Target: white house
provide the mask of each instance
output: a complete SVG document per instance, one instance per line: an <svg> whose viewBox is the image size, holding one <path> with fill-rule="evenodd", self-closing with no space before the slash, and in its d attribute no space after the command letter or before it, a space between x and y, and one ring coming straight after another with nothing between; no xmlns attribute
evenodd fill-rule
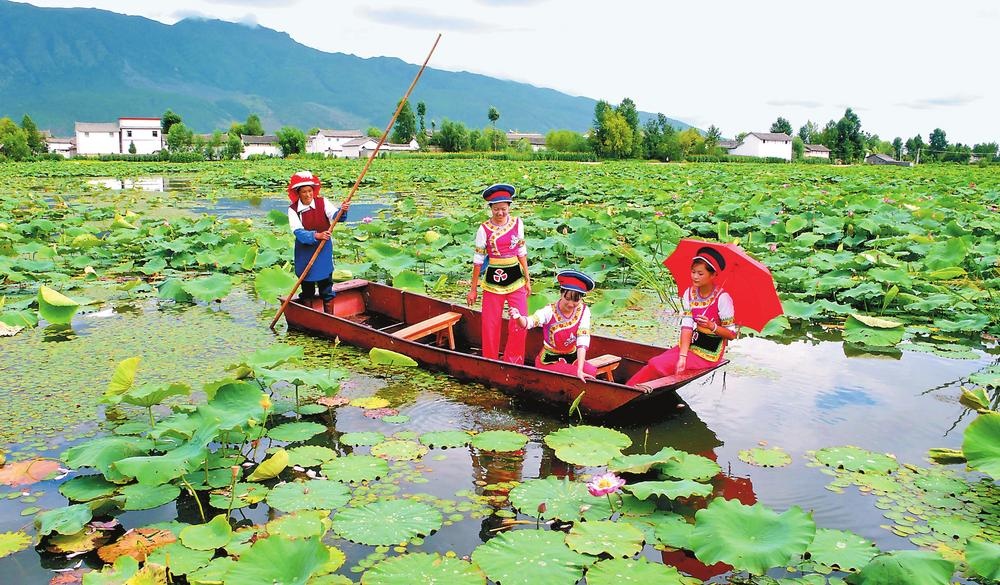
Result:
<svg viewBox="0 0 1000 585"><path fill-rule="evenodd" d="M280 157L281 155L277 136L273 135L255 136L241 135L244 150L240 158L245 159L252 155L262 155L272 157Z"/></svg>
<svg viewBox="0 0 1000 585"><path fill-rule="evenodd" d="M506 133L508 143L513 146L522 139L527 140L531 146L533 152L535 152L546 149L546 143L544 135L537 133L522 133L510 131Z"/></svg>
<svg viewBox="0 0 1000 585"><path fill-rule="evenodd" d="M314 134L307 137L306 153L320 153L326 156L345 157L342 153L343 145L347 142L365 137L365 134L360 130L333 130L321 129Z"/></svg>
<svg viewBox="0 0 1000 585"><path fill-rule="evenodd" d="M75 127L77 154L82 155L109 154L120 154L120 133L118 123L106 123L76 122Z"/></svg>
<svg viewBox="0 0 1000 585"><path fill-rule="evenodd" d="M120 144L120 153L129 153L131 144L135 145L136 154L151 154L163 149L165 139L162 135L160 118L140 117L126 117L118 120Z"/></svg>
<svg viewBox="0 0 1000 585"><path fill-rule="evenodd" d="M70 158L76 154L76 149L75 138L64 138L48 136L45 139L47 146L48 153L57 153L67 158Z"/></svg>
<svg viewBox="0 0 1000 585"><path fill-rule="evenodd" d="M740 156L767 157L783 158L790 161L792 157L792 138L786 133L771 133L753 132L746 135L740 143L734 148L729 150L729 155Z"/></svg>
<svg viewBox="0 0 1000 585"><path fill-rule="evenodd" d="M345 158L368 158L378 145L378 140L370 137L361 137L346 142L341 145L341 151L337 156ZM379 152L408 151L416 151L420 148L415 138L408 143L404 144L384 143Z"/></svg>
<svg viewBox="0 0 1000 585"><path fill-rule="evenodd" d="M804 144L803 158L820 158L829 159L831 151L829 148L821 144Z"/></svg>

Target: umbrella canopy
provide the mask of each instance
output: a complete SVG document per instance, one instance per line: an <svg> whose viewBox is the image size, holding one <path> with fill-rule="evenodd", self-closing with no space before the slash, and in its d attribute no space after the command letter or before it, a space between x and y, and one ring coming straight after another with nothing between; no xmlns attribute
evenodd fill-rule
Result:
<svg viewBox="0 0 1000 585"><path fill-rule="evenodd" d="M716 286L720 286L732 297L735 309L736 321L740 325L749 327L759 332L773 318L783 313L772 275L767 267L751 257L741 248L734 244L724 244L688 239L682 239L675 250L662 264L670 271L678 287L678 294L682 295L691 285L690 269L692 260L701 247L709 247L720 253L725 260L726 266L716 277Z"/></svg>

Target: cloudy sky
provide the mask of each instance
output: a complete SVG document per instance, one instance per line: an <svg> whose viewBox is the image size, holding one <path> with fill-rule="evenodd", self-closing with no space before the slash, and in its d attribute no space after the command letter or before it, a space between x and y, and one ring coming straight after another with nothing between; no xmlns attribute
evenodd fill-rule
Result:
<svg viewBox="0 0 1000 585"><path fill-rule="evenodd" d="M742 131L766 131L778 115L788 118L796 130L809 119L821 126L853 106L865 129L887 139L921 134L925 139L936 126L945 130L950 142L1000 141L1000 77L993 71L997 48L993 39L1000 28L1000 6L989 0L941 0L808 2L797 0L636 1L546 0L221 0L141 2L129 0L31 0L31 5L59 7L93 7L146 17L170 24L187 17L205 17L259 25L289 33L296 41L321 50L364 56L392 56L420 64L438 31L445 35L430 65L440 69L472 71L617 103L630 96L642 111L660 112L703 128L715 123L727 137Z"/></svg>

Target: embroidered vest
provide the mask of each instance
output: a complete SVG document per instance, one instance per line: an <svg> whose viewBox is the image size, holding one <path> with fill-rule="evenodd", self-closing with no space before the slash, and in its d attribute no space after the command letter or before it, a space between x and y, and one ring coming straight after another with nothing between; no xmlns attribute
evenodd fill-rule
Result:
<svg viewBox="0 0 1000 585"><path fill-rule="evenodd" d="M570 316L566 317L561 314L556 303L552 304L553 317L543 325L543 347L546 353L558 354L562 357L566 354L575 354L577 348L576 341L579 334L589 334L589 332L580 332L579 328L586 306L581 301Z"/></svg>
<svg viewBox="0 0 1000 585"><path fill-rule="evenodd" d="M727 326L733 323L732 319L722 320L719 313L718 300L723 291L720 287L716 287L707 298L696 297L693 288L689 288L685 294L691 308L690 317L704 316L719 323L719 327ZM713 362L721 360L727 341L720 336L698 331L696 326L692 336L691 346L689 350L705 360Z"/></svg>
<svg viewBox="0 0 1000 585"><path fill-rule="evenodd" d="M519 218L510 218L503 226L497 226L489 221L481 223L486 235L486 248L476 251L487 256L487 260L482 281L484 290L497 294L507 294L525 286L525 281L517 255L524 243L518 236Z"/></svg>

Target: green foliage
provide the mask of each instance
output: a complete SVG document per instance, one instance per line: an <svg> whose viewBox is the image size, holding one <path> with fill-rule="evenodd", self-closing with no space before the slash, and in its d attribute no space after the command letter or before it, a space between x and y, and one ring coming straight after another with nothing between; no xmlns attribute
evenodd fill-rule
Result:
<svg viewBox="0 0 1000 585"><path fill-rule="evenodd" d="M21 127L24 132L28 147L32 155L43 154L47 152L48 148L45 141L31 117L27 113L22 117Z"/></svg>
<svg viewBox="0 0 1000 585"><path fill-rule="evenodd" d="M9 118L5 117L0 119L0 157L16 161L27 159L31 154L27 133Z"/></svg>
<svg viewBox="0 0 1000 585"><path fill-rule="evenodd" d="M174 125L182 122L181 116L175 113L170 109L168 108L161 117L161 130L164 135L168 135L171 128Z"/></svg>
<svg viewBox="0 0 1000 585"><path fill-rule="evenodd" d="M397 118L390 137L390 142L398 144L403 144L408 143L413 139L416 134L416 120L412 108L411 109L408 99L403 105Z"/></svg>
<svg viewBox="0 0 1000 585"><path fill-rule="evenodd" d="M444 119L439 130L435 133L433 143L439 146L446 152L459 152L468 149L470 145L468 131L463 123Z"/></svg>
<svg viewBox="0 0 1000 585"><path fill-rule="evenodd" d="M789 135L793 134L792 126L790 122L786 119L779 116L776 121L772 124L770 128L770 132L775 133L784 133Z"/></svg>
<svg viewBox="0 0 1000 585"><path fill-rule="evenodd" d="M171 126L170 130L167 134L166 139L167 148L172 152L188 152L192 150L194 137L193 132L185 125L181 122L177 122Z"/></svg>
<svg viewBox="0 0 1000 585"><path fill-rule="evenodd" d="M588 152L591 150L587 139L580 133L570 130L551 130L546 135L546 149L561 152Z"/></svg>
<svg viewBox="0 0 1000 585"><path fill-rule="evenodd" d="M278 130L276 134L283 157L287 157L294 154L304 153L306 146L306 135L299 129L292 126L285 126Z"/></svg>

